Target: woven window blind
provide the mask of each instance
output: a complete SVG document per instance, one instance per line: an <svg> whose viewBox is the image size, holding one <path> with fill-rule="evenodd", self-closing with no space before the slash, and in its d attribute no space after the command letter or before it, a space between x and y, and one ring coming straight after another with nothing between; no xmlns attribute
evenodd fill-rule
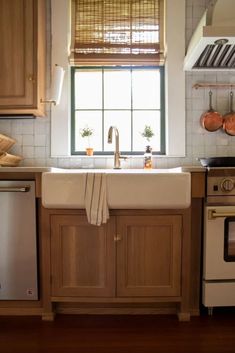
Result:
<svg viewBox="0 0 235 353"><path fill-rule="evenodd" d="M164 63L163 32L164 25L163 21L164 15L163 11L164 5L164 0L72 0L71 15L71 36L70 63L73 65L123 65L135 64L148 65L161 65Z"/></svg>

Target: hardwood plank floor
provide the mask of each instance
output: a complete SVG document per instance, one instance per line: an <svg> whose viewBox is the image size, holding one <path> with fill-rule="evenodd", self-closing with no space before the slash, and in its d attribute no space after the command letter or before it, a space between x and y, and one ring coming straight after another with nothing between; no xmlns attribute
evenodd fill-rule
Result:
<svg viewBox="0 0 235 353"><path fill-rule="evenodd" d="M193 317L190 322L178 322L176 316L99 316L57 315L54 322L43 322L40 318L32 317L0 317L0 353L96 353L203 353L235 353L235 313L216 313L211 317L204 315L200 317Z"/></svg>

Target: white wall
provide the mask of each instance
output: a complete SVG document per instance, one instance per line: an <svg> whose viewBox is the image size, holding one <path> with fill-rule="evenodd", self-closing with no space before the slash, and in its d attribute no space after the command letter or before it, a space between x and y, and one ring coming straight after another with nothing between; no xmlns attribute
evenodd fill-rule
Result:
<svg viewBox="0 0 235 353"><path fill-rule="evenodd" d="M200 125L200 116L208 107L208 90L202 89L196 90L192 88L193 84L200 81L215 82L235 82L235 73L228 73L208 74L196 73L186 73L186 157L182 158L156 157L153 164L157 167L173 167L183 165L193 165L198 164L195 157L202 156L212 156L216 155L231 156L235 156L235 138L227 135L221 131L210 133L202 129ZM97 158L50 158L50 112L48 106L48 113L46 118L38 118L34 120L8 120L0 119L0 133L5 133L17 139L17 144L12 148L12 152L18 154L23 155L25 159L21 165L41 166L45 165L63 167L112 167L113 162L111 158L107 159L101 157ZM186 37L187 43L209 0L186 0ZM226 90L214 90L213 101L214 107L224 114L228 109L228 102L229 92ZM142 168L142 158L133 158L127 162L126 167ZM47 45L50 49L50 8L48 4L48 41ZM48 88L49 84L50 61L48 57Z"/></svg>

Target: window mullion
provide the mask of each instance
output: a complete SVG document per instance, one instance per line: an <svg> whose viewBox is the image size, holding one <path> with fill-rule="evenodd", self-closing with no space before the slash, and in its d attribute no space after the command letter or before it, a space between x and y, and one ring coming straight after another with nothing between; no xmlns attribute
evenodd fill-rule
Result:
<svg viewBox="0 0 235 353"><path fill-rule="evenodd" d="M113 71L121 68L116 68L98 67L101 75L99 83L93 91L94 101L97 96L97 89L102 91L98 93L101 100L101 109L96 120L96 105L92 106L92 101L90 109L90 89L86 81L80 81L86 86L81 86L77 87L75 83L75 72L89 71L90 67L75 68L74 73L72 69L72 87L71 92L74 92L72 95L71 106L72 117L71 124L71 146L72 154L85 154L84 149L80 147L76 150L76 138L75 134L76 130L75 121L76 112L82 112L82 117L88 116L87 123L89 126L89 112L91 112L91 118L99 125L98 129L102 135L97 142L98 147L94 147L96 155L109 154L113 153L106 151L106 132L105 128L107 124L119 124L120 118L120 133L122 137L126 136L122 148L123 153L138 154L142 154L143 150L142 143L139 136L144 125L152 125L161 141L155 141L155 149L154 154L165 154L165 128L164 95L164 69L160 67L160 80L156 86L149 86L151 90L153 99L158 91L158 101L160 106L157 105L152 107L148 105L148 99L145 109L145 103L142 107L139 103L139 98L134 99L135 83L137 83L137 97L143 97L148 93L148 88L142 84L142 80L141 75L135 73L143 68L139 68L128 67L120 69L129 71L129 82L130 86L128 99L130 106L123 109L121 103L120 108L109 108L110 111L116 112L118 119L115 123L112 113L108 115L108 121L105 121L106 117L105 93L106 87L105 75L106 69ZM75 92L77 96L80 89L83 93L83 89L87 90L85 100L88 104L83 107L75 107ZM121 119L117 111L125 111L124 115L127 118ZM154 116L161 120L155 122ZM113 80L108 84L112 86ZM125 94L125 103L127 98ZM88 115L85 113L84 112L88 111ZM126 134L129 129L128 136ZM144 71L149 71L144 68ZM154 68L148 68L151 69L157 70ZM156 81L149 81L154 83ZM114 90L115 94L118 92ZM143 102L145 102L144 97ZM83 122L84 125L84 117ZM79 139L80 142L80 134Z"/></svg>

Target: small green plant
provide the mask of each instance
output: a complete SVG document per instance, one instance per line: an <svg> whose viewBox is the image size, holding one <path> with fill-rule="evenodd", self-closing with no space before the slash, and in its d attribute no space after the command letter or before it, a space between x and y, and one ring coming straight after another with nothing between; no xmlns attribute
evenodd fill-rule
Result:
<svg viewBox="0 0 235 353"><path fill-rule="evenodd" d="M81 137L83 138L92 136L93 132L93 129L92 129L88 127L84 127L84 128L80 130Z"/></svg>
<svg viewBox="0 0 235 353"><path fill-rule="evenodd" d="M151 139L154 135L154 133L151 127L152 126L145 125L143 132L141 134L142 137L146 138L149 143Z"/></svg>
<svg viewBox="0 0 235 353"><path fill-rule="evenodd" d="M87 138L89 148L90 146L90 138L93 134L94 130L90 128L87 126L81 129L80 130L80 134L82 138Z"/></svg>

